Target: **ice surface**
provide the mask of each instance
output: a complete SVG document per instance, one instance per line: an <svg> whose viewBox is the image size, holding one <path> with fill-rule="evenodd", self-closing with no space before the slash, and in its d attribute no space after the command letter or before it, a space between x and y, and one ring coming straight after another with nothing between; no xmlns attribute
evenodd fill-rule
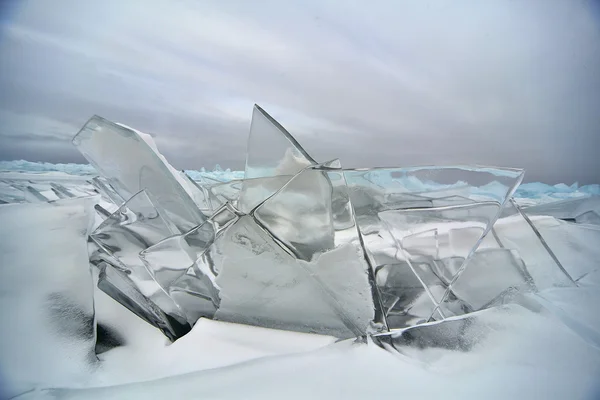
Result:
<svg viewBox="0 0 600 400"><path fill-rule="evenodd" d="M585 397L600 372L600 321L594 306L599 303L598 238L594 207L581 209L572 202L557 211L570 213L569 223L550 216L524 213L509 199L522 175L520 170L479 167L420 167L344 171L337 160L319 165L307 157L288 132L261 112L249 143L262 143L249 156L251 173L264 174L253 178L229 171L187 172L194 181L169 166L148 136L127 127L107 125L131 133L159 167L159 179L177 183L203 218L186 222L163 205L144 179L137 194L118 195L111 180L51 172L37 174L10 172L0 174L0 217L10 218L0 228L11 246L3 250L3 272L10 271L13 263L25 270L17 260L35 257L19 255L35 247L36 268L44 267L43 281L26 287L12 284L0 294L0 298L18 298L16 309L24 310L31 301L39 309L27 319L4 325L10 336L0 347L14 352L17 365L2 352L0 369L13 394L35 387L57 387L129 385L83 390L62 389L32 392L24 396L71 398L164 397L178 395L185 398L298 397L398 396L398 386L389 384L403 375L402 394L426 397L490 398ZM68 304L39 295L50 284L76 278L89 267L84 255L82 271L54 276L75 261L53 235L65 236L85 254L85 232L93 231L87 250L97 288L93 292L95 301L97 340L71 341L82 332L80 323L62 322L80 319ZM594 194L595 186L539 185L525 185L520 201L527 205L550 199ZM63 204L99 191L87 212L95 228L62 235L77 214ZM53 227L35 212L10 216L1 212L15 206L2 203L40 201L22 207L54 207ZM318 348L335 338L363 337L307 354L259 360L230 368L200 371L267 356ZM16 330L36 345L15 346L11 331L19 324L35 327L37 333ZM60 338L42 313L47 309L65 332ZM333 336L302 334L291 331L326 333ZM99 357L91 362L81 354L95 354ZM378 371L365 379L364 370ZM271 331L255 325L286 330Z"/></svg>
<svg viewBox="0 0 600 400"><path fill-rule="evenodd" d="M92 221L94 198L60 200L53 203L0 205L0 370L6 395L14 395L33 386L60 385L71 385L76 382L84 382L97 364L95 353L96 333L94 317L93 284L88 265L86 238Z"/></svg>

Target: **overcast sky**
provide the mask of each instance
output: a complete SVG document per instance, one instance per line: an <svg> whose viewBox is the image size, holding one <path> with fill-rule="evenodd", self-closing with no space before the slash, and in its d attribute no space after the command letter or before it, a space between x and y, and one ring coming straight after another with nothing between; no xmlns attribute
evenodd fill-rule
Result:
<svg viewBox="0 0 600 400"><path fill-rule="evenodd" d="M317 161L339 157L346 167L471 163L525 168L527 181L600 183L600 9L598 2L578 0L468 1L303 1L93 0L0 1L0 160L21 159L56 162L84 162L69 140L93 113L155 135L159 148L176 168L211 168L216 164L242 170L253 103L257 103L285 126Z"/></svg>

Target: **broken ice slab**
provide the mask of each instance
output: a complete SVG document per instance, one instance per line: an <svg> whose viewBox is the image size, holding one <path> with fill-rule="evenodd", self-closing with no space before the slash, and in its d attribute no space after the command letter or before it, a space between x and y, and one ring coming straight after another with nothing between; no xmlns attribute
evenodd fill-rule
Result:
<svg viewBox="0 0 600 400"><path fill-rule="evenodd" d="M222 252L224 256L222 267L216 281L220 289L221 302L214 319L280 329L291 330L313 333L326 333L343 338L351 337L365 333L368 321L361 327L355 327L356 322L348 319L332 302L333 300L316 279L292 256L281 248L277 242L249 216L243 216L224 232ZM339 263L326 265L331 268L340 268Z"/></svg>
<svg viewBox="0 0 600 400"><path fill-rule="evenodd" d="M533 283L519 254L509 249L498 248L494 249L478 249L467 262L464 271L460 276L450 287L453 295L461 301L461 311L464 311L464 302L468 305L471 311L484 309L493 304L502 303L502 296L508 293L534 291ZM443 305L442 310L448 315L448 305Z"/></svg>
<svg viewBox="0 0 600 400"><path fill-rule="evenodd" d="M426 306L418 309L438 309L438 304L450 295L448 285L460 275L464 268L464 262L476 249L491 228L507 200L522 180L523 174L522 170L475 167L446 167L377 168L366 170L344 170L357 221L368 256L376 270L383 265L409 265L404 269L407 283L417 281L421 284L420 295L412 298L420 298ZM395 302L395 315L407 315L406 323L422 321L407 309L401 310L401 306L412 307L412 302ZM427 266L438 278L432 288L421 275L426 271L418 266ZM441 288L445 288L444 296L433 296ZM386 299L390 299L388 290Z"/></svg>
<svg viewBox="0 0 600 400"><path fill-rule="evenodd" d="M65 196L61 198L69 198L76 197L76 195L71 192L61 184L53 182L51 182L50 185L55 193L59 195Z"/></svg>
<svg viewBox="0 0 600 400"><path fill-rule="evenodd" d="M21 203L25 202L24 195L23 191L13 186L9 182L11 181L2 181L0 184L0 199L5 203Z"/></svg>
<svg viewBox="0 0 600 400"><path fill-rule="evenodd" d="M94 177L90 182L101 195L105 201L110 202L120 207L125 201L110 185L107 180L101 177Z"/></svg>
<svg viewBox="0 0 600 400"><path fill-rule="evenodd" d="M267 229L272 235L283 243L296 258L310 262L315 255L334 249L334 231L332 209L332 189L331 184L326 174L320 171L308 169L301 172L273 196L266 200L255 210L254 215L258 222Z"/></svg>
<svg viewBox="0 0 600 400"><path fill-rule="evenodd" d="M207 299L214 305L219 304L218 290L215 280L220 267L218 258L214 251L217 247L214 242L226 228L237 220L238 216L235 209L227 203L201 225L182 235L175 235L167 238L151 246L140 253L140 257L154 278L165 291L179 293L179 297L183 296L180 292L197 294L202 300ZM214 306L208 306L208 308L214 312ZM197 318L189 321L192 325ZM207 308L207 306L200 306L201 310ZM189 315L192 310L184 310ZM189 277L182 277L185 273ZM207 316L212 317L212 315L201 314Z"/></svg>
<svg viewBox="0 0 600 400"><path fill-rule="evenodd" d="M406 328L378 334L372 336L373 343L389 351L396 352L409 356L423 356L422 349L439 348L456 351L468 351L481 342L491 333L511 328L512 323L504 326L502 322L507 321L514 315L520 315L527 316L531 311L515 304L501 306L456 317L451 317L442 321L435 321Z"/></svg>
<svg viewBox="0 0 600 400"><path fill-rule="evenodd" d="M182 336L190 330L189 325L178 320L166 313L138 290L138 286L131 280L127 274L103 262L99 264L100 272L98 283L98 287L104 292L132 312L150 324L158 328L172 341Z"/></svg>
<svg viewBox="0 0 600 400"><path fill-rule="evenodd" d="M375 279L382 297L385 314L389 328L410 326L427 322L446 289L446 285L434 272L430 260L424 260L417 261L383 265L376 268Z"/></svg>
<svg viewBox="0 0 600 400"><path fill-rule="evenodd" d="M551 217L535 216L531 217L533 223L538 229L541 235L548 244L570 277L576 282L588 275L600 269L600 265L598 261L600 257L600 228L594 225L580 224L575 224L558 220Z"/></svg>
<svg viewBox="0 0 600 400"><path fill-rule="evenodd" d="M262 178L244 179L242 183L242 190L240 191L237 203L237 207L242 213L249 214L257 206L271 196L287 183L294 175L282 175L280 176L266 177Z"/></svg>
<svg viewBox="0 0 600 400"><path fill-rule="evenodd" d="M244 179L270 177L280 175L294 175L304 168L316 163L289 132L259 106L254 105L250 131L248 139L245 173Z"/></svg>
<svg viewBox="0 0 600 400"><path fill-rule="evenodd" d="M253 109L252 119L247 148L245 172L245 176L239 198L239 208L242 212L247 213L278 190L297 173L307 166L317 164L312 158L302 147L290 133L260 107L256 104Z"/></svg>
<svg viewBox="0 0 600 400"><path fill-rule="evenodd" d="M237 204L239 197L241 189L242 191L243 180L233 180L228 182L218 183L207 186L209 190L212 194L212 204L214 209L217 209L227 203L230 203L235 206Z"/></svg>
<svg viewBox="0 0 600 400"><path fill-rule="evenodd" d="M345 205L336 205L335 214L332 209L332 194L341 189L333 187L327 171L308 168L298 174L276 193L255 209L252 216L244 216L226 230L223 237L223 265L216 281L220 289L221 304L215 319L308 332L326 333L342 338L366 334L375 318L375 311L369 278L369 269L363 253L347 195ZM337 179L343 179L342 171L337 171ZM338 204L343 196L334 195Z"/></svg>
<svg viewBox="0 0 600 400"><path fill-rule="evenodd" d="M512 198L506 205L500 218L496 221L491 235L483 241L481 248L493 248L498 247L511 250L524 264L527 273L531 278L536 288L541 290L556 286L566 287L575 285L573 280L555 253L553 247L549 245L528 216L524 213Z"/></svg>
<svg viewBox="0 0 600 400"><path fill-rule="evenodd" d="M600 196L589 197L570 199L533 206L528 207L524 209L527 215L543 215L552 216L556 218L578 223L593 224L600 225Z"/></svg>
<svg viewBox="0 0 600 400"><path fill-rule="evenodd" d="M203 222L205 217L181 184L185 179L178 174L137 131L111 122L100 117L94 115L74 138L72 142L123 199L128 199L141 190L145 189L155 196L158 204L166 211L168 216L182 232L186 231Z"/></svg>
<svg viewBox="0 0 600 400"><path fill-rule="evenodd" d="M205 215L209 216L216 210L216 206L217 202L215 201L214 196L208 189L208 184L201 185L185 173L182 173L187 180L195 189L192 193L193 194L192 198L198 207Z"/></svg>
<svg viewBox="0 0 600 400"><path fill-rule="evenodd" d="M150 298L162 307L164 311L175 318L184 319L182 312L156 281L140 258L140 252L168 237L175 234L179 231L166 216L164 211L144 189L133 196L108 218L102 222L90 236L97 245L116 260L121 270L126 271L138 289L145 297Z"/></svg>
<svg viewBox="0 0 600 400"><path fill-rule="evenodd" d="M171 283L169 287L169 295L179 306L184 313L190 325L193 325L202 317L213 319L219 306L220 300L218 296L218 290L215 285L206 274L202 273L196 265L191 265L186 272Z"/></svg>

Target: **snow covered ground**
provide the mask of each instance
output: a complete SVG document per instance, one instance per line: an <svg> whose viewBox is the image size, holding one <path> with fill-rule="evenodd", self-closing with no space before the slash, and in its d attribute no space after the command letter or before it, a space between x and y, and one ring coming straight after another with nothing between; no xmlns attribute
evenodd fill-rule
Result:
<svg viewBox="0 0 600 400"><path fill-rule="evenodd" d="M57 299L49 289L58 285L82 296L80 305L89 300L79 286L87 277L73 275L81 264L87 264L84 218L89 206L65 203L0 205L0 342L0 396L28 399L177 399L364 398L531 399L600 399L600 228L593 224L576 224L541 215L531 218L568 271L581 277L576 288L551 288L521 298L518 303L478 313L460 339L468 347L433 341L422 347L418 341L399 347L399 351L387 351L371 342L337 341L334 337L280 331L201 319L187 335L172 344L156 329L144 322L96 288L93 296L98 333L106 347L94 357L87 327L94 318L86 308L66 307L66 311L47 315L48 299ZM1 177L26 179L26 174L43 173L71 188L89 178L93 170L87 166L0 162ZM522 204L530 205L600 194L600 185L576 186L534 184L523 184L517 194ZM241 173L220 170L191 172L217 180L239 179ZM81 313L85 326L65 323ZM521 229L507 220L504 231ZM42 291L49 296L28 295Z"/></svg>

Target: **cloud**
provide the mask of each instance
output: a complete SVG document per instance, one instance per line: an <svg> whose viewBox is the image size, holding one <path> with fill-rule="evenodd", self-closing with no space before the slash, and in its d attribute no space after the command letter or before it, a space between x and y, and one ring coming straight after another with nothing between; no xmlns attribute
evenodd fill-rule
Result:
<svg viewBox="0 0 600 400"><path fill-rule="evenodd" d="M52 2L24 1L11 18L0 26L0 145L10 137L12 157L22 158L32 137L47 138L64 128L70 135L94 113L156 134L160 148L179 169L215 165L243 168L244 148L253 103L259 103L285 126L320 161L340 156L344 166L470 163L526 167L528 180L600 182L600 159L595 155L600 140L600 22L586 1L481 2L458 1L446 6L442 3L378 1L372 3L323 1L279 2L116 1L90 2L59 0ZM9 118L5 115L27 115L31 120ZM18 147L18 134L23 136L23 148Z"/></svg>

